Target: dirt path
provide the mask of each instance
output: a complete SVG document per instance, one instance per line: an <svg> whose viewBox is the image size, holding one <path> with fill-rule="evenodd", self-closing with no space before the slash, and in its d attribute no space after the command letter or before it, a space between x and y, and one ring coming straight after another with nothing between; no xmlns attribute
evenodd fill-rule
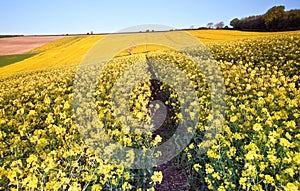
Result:
<svg viewBox="0 0 300 191"><path fill-rule="evenodd" d="M21 37L14 37L4 38L0 38L0 55L20 54L22 54L41 46L49 42L65 37L66 36L23 36Z"/></svg>

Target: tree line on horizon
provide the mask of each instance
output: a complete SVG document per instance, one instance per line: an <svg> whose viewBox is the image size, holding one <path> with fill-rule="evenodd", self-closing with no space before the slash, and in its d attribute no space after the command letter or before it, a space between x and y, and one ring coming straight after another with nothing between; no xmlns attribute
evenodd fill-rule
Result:
<svg viewBox="0 0 300 191"><path fill-rule="evenodd" d="M263 15L251 16L244 18L241 19L235 18L231 20L230 24L233 28L238 30L255 31L279 31L296 30L300 30L300 10L297 9L293 10L285 11L285 7L283 6L275 6L271 8L264 14Z"/></svg>

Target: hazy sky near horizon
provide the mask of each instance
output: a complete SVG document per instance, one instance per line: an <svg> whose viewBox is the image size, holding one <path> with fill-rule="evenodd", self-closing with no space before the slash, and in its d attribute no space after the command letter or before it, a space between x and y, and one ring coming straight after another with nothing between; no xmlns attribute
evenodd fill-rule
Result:
<svg viewBox="0 0 300 191"><path fill-rule="evenodd" d="M126 0L27 0L5 0L1 2L0 13L0 34L63 34L86 33L92 31L95 33L110 32L116 32L125 28L137 25L154 24L166 25L176 28L189 28L193 26L196 28L207 25L210 22L216 23L222 21L227 25L234 17L241 18L248 16L264 14L268 9L276 5L285 5L285 10L296 9L300 9L300 0L202 0Z"/></svg>

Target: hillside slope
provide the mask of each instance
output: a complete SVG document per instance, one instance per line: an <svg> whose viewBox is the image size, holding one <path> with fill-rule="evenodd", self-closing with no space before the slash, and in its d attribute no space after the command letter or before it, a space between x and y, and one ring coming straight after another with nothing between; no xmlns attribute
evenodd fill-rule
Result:
<svg viewBox="0 0 300 191"><path fill-rule="evenodd" d="M55 68L63 66L78 65L86 54L90 49L96 43L100 40L106 36L95 35L91 36L79 36L67 37L57 40L51 42L47 44L37 48L28 53L36 53L36 55L34 56L19 62L0 68L0 76L6 76L17 73L27 72L39 70L44 70L50 68ZM267 32L248 32L225 30L191 30L187 32L199 39L199 41L203 43L209 47L211 45L217 43L224 43L238 40L247 39L252 39L269 36L285 34L300 34L300 31L290 32ZM132 45L133 49L132 53L148 52L154 50L166 48L159 45L150 45L135 46L134 42L136 35L145 35L148 33L139 33L137 34L128 35L128 38L131 38L133 43ZM130 54L130 50L125 50L119 54L122 55L126 55ZM116 40L115 43L110 44L107 46L116 46L121 43ZM114 37L122 39L125 35L119 34Z"/></svg>

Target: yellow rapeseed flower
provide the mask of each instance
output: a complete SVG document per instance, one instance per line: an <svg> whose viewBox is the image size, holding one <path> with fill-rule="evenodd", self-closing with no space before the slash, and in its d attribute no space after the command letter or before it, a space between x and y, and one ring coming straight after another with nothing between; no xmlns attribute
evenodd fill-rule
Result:
<svg viewBox="0 0 300 191"><path fill-rule="evenodd" d="M151 177L151 180L155 183L161 183L162 181L163 175L161 171L154 171L154 173Z"/></svg>
<svg viewBox="0 0 300 191"><path fill-rule="evenodd" d="M284 186L284 190L287 191L299 191L299 188L296 184L292 183L289 182L289 184L288 182L286 186Z"/></svg>
<svg viewBox="0 0 300 191"><path fill-rule="evenodd" d="M255 123L253 126L253 130L259 132L257 131L261 131L263 129L261 124L259 123Z"/></svg>
<svg viewBox="0 0 300 191"><path fill-rule="evenodd" d="M193 165L194 170L197 172L203 167L199 164L197 163Z"/></svg>

